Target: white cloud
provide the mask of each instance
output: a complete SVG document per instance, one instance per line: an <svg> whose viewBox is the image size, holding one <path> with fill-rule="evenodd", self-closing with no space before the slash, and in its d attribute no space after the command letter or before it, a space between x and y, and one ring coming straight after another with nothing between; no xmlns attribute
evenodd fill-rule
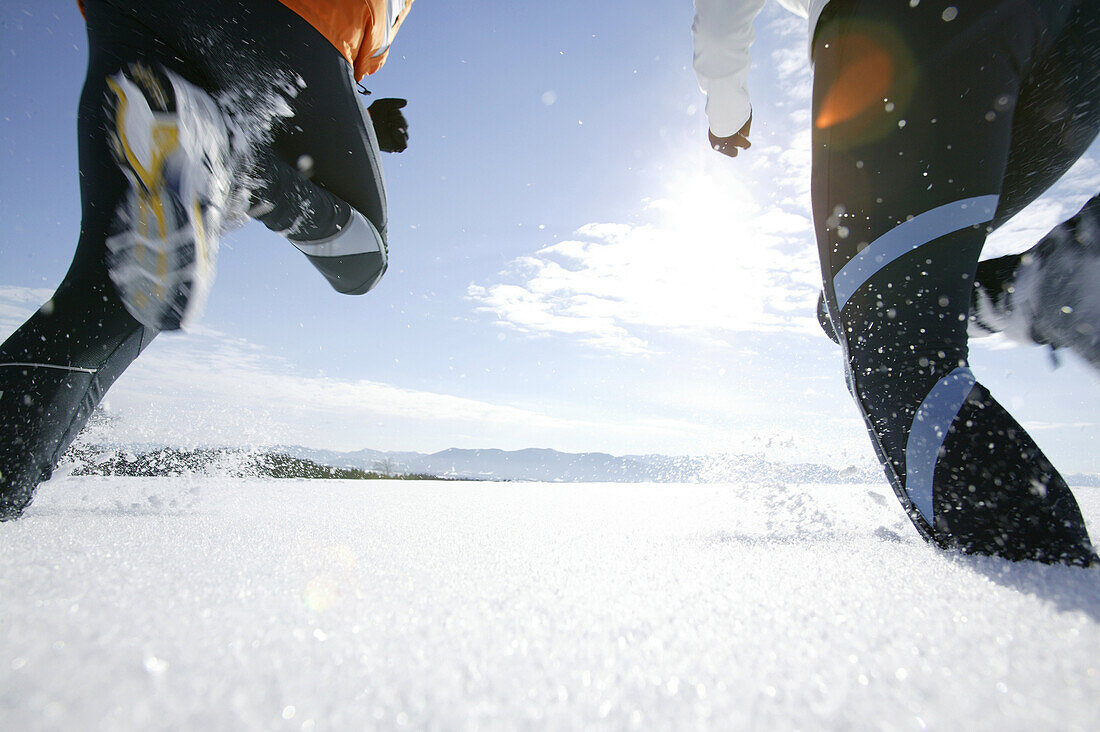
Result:
<svg viewBox="0 0 1100 732"><path fill-rule="evenodd" d="M161 334L113 386L104 402L109 418L94 437L125 443L153 443L183 446L299 444L343 451L362 448L435 450L450 447L499 447L513 450L537 445L577 451L600 449L623 451L628 446L643 446L656 452L659 445L688 445L717 440L713 429L684 420L652 418L619 422L606 420L595 414L563 417L535 408L412 389L364 379L340 379L304 374L291 361L271 355L263 348L208 327L200 327L186 334ZM0 287L0 336L5 338L52 292L15 287Z"/></svg>
<svg viewBox="0 0 1100 732"><path fill-rule="evenodd" d="M600 223L580 227L572 239L550 245L513 261L497 283L471 283L467 293L479 311L493 314L503 326L532 335L567 335L591 347L627 354L650 353L649 336L656 333L685 335L713 339L739 332L780 331L814 332L813 308L820 285L809 217L800 207L773 201L761 204L754 191L771 191L772 187L751 186L730 167L722 160L676 177L667 197L643 203L644 224Z"/></svg>
<svg viewBox="0 0 1100 732"><path fill-rule="evenodd" d="M17 287L0 285L0 332L7 334L12 332L36 310L52 296L54 290L42 288L33 288Z"/></svg>
<svg viewBox="0 0 1100 732"><path fill-rule="evenodd" d="M337 449L442 449L453 446L519 448L535 445L577 450L593 449L594 436L603 435L603 449L641 442L651 444L705 434L707 429L685 421L651 419L628 423L609 422L597 416L563 417L538 409L407 388L365 379L342 379L302 374L290 363L243 342L214 333L176 338L162 337L134 364L110 395L112 410L128 412L129 439L190 444L299 444ZM169 424L161 415L171 415Z"/></svg>
<svg viewBox="0 0 1100 732"><path fill-rule="evenodd" d="M533 336L565 336L592 348L629 355L655 352L657 336L674 335L725 341L742 332L818 332L814 311L821 281L810 215L811 134L809 106L813 84L806 46L807 21L775 8L765 15L765 34L774 37L770 53L758 46L769 76L778 84L784 112L762 111L753 127L754 147L734 161L710 152L698 139L663 168L669 172L667 193L639 204L638 223L595 223L580 227L569 240L549 245L515 260L495 280L473 282L466 292L479 312L495 315L500 325Z"/></svg>

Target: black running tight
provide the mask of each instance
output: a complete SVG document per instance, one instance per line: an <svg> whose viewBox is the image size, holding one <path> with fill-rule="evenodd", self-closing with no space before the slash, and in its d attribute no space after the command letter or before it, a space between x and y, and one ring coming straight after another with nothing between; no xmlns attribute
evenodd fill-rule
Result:
<svg viewBox="0 0 1100 732"><path fill-rule="evenodd" d="M911 519L928 540L969 552L1085 564L1094 558L1079 509L1066 484L1025 431L976 379L968 367L967 316L978 258L988 232L1042 193L1082 154L1096 134L1100 110L1100 66L1094 61L1100 44L1100 4L983 0L968 3L832 0L815 35L813 178L814 215L829 317L841 337L848 382L888 476Z"/></svg>
<svg viewBox="0 0 1100 732"><path fill-rule="evenodd" d="M262 219L274 229L300 213L303 196L309 197L316 227L344 224L317 203L342 200L360 212L385 237L386 201L374 131L358 96L349 64L316 29L275 0L87 0L85 4L90 56L78 115L79 159L82 211L80 238L71 267L52 298L0 347L0 517L18 515L40 478L47 477L111 384L155 337L127 314L106 275L105 242L126 191L126 181L111 156L105 111L106 79L136 61L159 64L175 71L230 106L238 122L250 132L250 143L260 146L249 181L265 194L271 190L271 169L279 168L278 189L288 191L287 196L269 196ZM302 179L287 183L288 171L304 171Z"/></svg>

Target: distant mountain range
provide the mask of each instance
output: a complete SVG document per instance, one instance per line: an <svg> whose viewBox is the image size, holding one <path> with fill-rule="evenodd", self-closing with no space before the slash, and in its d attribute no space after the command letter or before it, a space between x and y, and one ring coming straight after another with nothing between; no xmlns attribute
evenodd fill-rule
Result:
<svg viewBox="0 0 1100 732"><path fill-rule="evenodd" d="M695 456L639 455L616 456L604 453L569 453L548 449L527 449L512 451L496 449L451 449L429 454L414 452L389 452L367 449L351 452L328 451L297 446L284 446L250 450L214 448L187 451L157 446L129 446L125 448L79 445L70 450L69 458L77 463L77 472L87 474L142 475L179 474L183 472L212 472L273 477L354 478L400 477L553 482L752 482L773 481L785 483L877 483L884 479L880 468L863 466L835 467L812 463L784 463L771 461L757 455ZM1071 485L1100 486L1100 474L1078 474L1065 476Z"/></svg>
<svg viewBox="0 0 1100 732"><path fill-rule="evenodd" d="M706 482L771 479L789 482L866 482L881 477L869 471L852 468L837 469L815 464L785 464L768 461L758 456L698 457L655 455L616 456L604 453L569 453L535 448L512 451L496 449L450 449L430 454L365 450L350 452L325 451L294 446L275 448L278 452L326 465L361 468L388 474L410 473L487 480L562 482Z"/></svg>

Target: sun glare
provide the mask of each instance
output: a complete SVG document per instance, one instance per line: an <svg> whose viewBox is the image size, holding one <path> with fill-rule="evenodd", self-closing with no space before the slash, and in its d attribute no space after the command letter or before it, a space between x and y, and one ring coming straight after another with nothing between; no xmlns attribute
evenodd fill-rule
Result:
<svg viewBox="0 0 1100 732"><path fill-rule="evenodd" d="M656 213L655 238L671 251L672 260L665 263L667 291L655 295L663 307L681 313L680 321L727 332L769 330L805 330L819 285L819 278L808 217L794 213L774 201L760 202L753 192L774 188L754 185L747 166L720 168L709 164L683 170L671 177L666 197L651 202L648 208Z"/></svg>

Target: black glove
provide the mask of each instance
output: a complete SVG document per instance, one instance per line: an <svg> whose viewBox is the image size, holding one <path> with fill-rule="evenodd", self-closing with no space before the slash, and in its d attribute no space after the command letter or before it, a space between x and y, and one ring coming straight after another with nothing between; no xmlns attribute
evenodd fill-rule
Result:
<svg viewBox="0 0 1100 732"><path fill-rule="evenodd" d="M748 139L752 118L750 112L750 118L738 132L726 137L718 137L708 130L708 135L711 147L717 151L730 157L736 157L740 149L748 149L751 145Z"/></svg>
<svg viewBox="0 0 1100 732"><path fill-rule="evenodd" d="M408 138L408 124L401 110L407 103L406 99L390 98L383 98L377 100L370 105L368 111L375 130L380 150L387 152L401 152L406 149Z"/></svg>

